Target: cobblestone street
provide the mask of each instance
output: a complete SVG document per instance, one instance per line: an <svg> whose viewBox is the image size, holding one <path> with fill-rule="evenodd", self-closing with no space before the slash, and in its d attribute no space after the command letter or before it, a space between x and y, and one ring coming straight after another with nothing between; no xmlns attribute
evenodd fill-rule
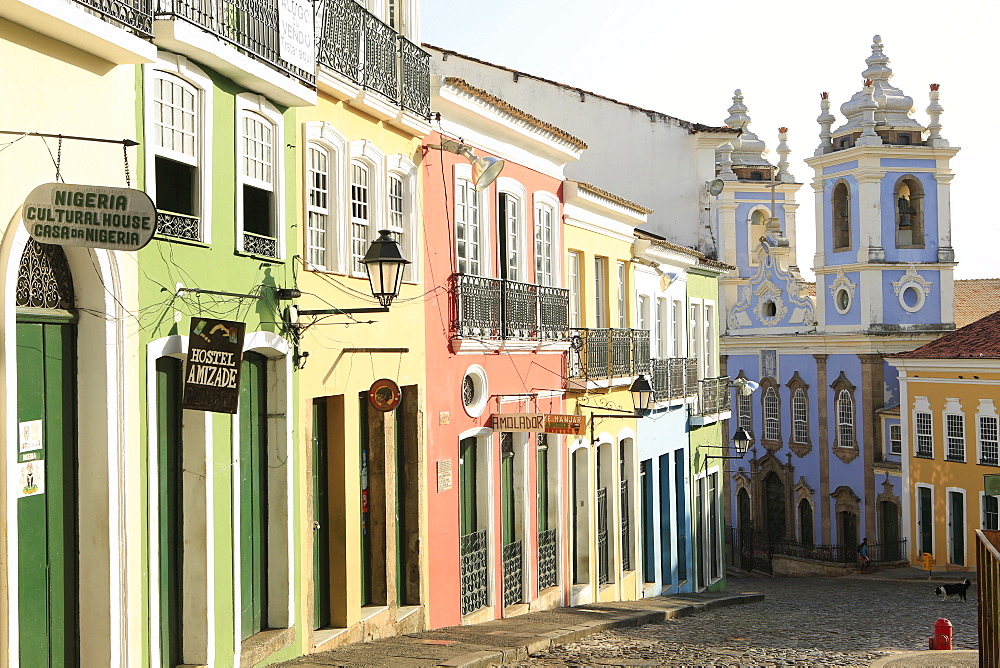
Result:
<svg viewBox="0 0 1000 668"><path fill-rule="evenodd" d="M827 578L729 578L729 591L764 593L765 602L721 609L661 623L598 633L578 642L555 647L528 660L525 665L704 666L864 666L894 651L926 650L936 620L944 616L954 624L955 649L978 649L976 585L968 591L968 603L955 598L944 601L932 593L941 582L882 579L875 573L865 577Z"/></svg>

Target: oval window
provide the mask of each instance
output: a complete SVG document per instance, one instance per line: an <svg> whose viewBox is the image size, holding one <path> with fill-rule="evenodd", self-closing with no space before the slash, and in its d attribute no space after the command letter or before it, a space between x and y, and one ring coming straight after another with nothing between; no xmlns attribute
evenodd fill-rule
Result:
<svg viewBox="0 0 1000 668"><path fill-rule="evenodd" d="M851 303L851 297L849 291L845 289L842 289L837 292L836 299L836 304L837 310L841 313L845 313L849 310Z"/></svg>
<svg viewBox="0 0 1000 668"><path fill-rule="evenodd" d="M776 317L777 312L777 308L775 302L771 300L767 300L763 305L762 310L762 314L766 317L772 318Z"/></svg>

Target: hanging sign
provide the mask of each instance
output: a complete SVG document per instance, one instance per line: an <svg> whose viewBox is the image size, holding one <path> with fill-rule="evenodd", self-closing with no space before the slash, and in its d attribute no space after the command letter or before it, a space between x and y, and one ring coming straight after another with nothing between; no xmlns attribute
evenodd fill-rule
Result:
<svg viewBox="0 0 1000 668"><path fill-rule="evenodd" d="M984 493L987 495L1000 495L1000 474L984 474Z"/></svg>
<svg viewBox="0 0 1000 668"><path fill-rule="evenodd" d="M279 37L279 55L281 59L296 67L311 73L315 70L315 38L313 10L312 2L308 0L279 0L278 5Z"/></svg>
<svg viewBox="0 0 1000 668"><path fill-rule="evenodd" d="M144 191L126 188L50 183L34 187L22 205L22 221L30 236L39 243L135 251L149 243L155 233L157 217L153 202Z"/></svg>
<svg viewBox="0 0 1000 668"><path fill-rule="evenodd" d="M371 386L369 392L369 400L372 406L378 410L385 412L394 410L399 404L401 400L401 392L397 383L390 379L383 378L375 381Z"/></svg>
<svg viewBox="0 0 1000 668"><path fill-rule="evenodd" d="M182 407L186 409L235 414L238 410L240 369L242 357L245 323L192 317Z"/></svg>
<svg viewBox="0 0 1000 668"><path fill-rule="evenodd" d="M585 427L585 417L576 415L528 413L516 413L512 414L491 414L489 425L494 431L511 432L527 432L560 434L583 435Z"/></svg>

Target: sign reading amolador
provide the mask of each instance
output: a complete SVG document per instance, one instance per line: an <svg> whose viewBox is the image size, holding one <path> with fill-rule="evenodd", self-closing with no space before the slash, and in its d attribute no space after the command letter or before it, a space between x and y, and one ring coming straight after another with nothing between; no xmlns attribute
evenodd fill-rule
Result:
<svg viewBox="0 0 1000 668"><path fill-rule="evenodd" d="M528 413L502 414L495 413L490 416L489 427L496 431L517 432L530 432L560 434L583 435L585 427L585 417L576 415Z"/></svg>
<svg viewBox="0 0 1000 668"><path fill-rule="evenodd" d="M235 414L238 410L240 373L245 329L245 323L194 317L191 322L182 407L188 409Z"/></svg>
<svg viewBox="0 0 1000 668"><path fill-rule="evenodd" d="M156 229L156 213L154 204L145 192L127 188L49 183L35 187L25 200L22 209L22 221L30 236L38 242L57 245L90 247L129 251L139 250L151 241Z"/></svg>

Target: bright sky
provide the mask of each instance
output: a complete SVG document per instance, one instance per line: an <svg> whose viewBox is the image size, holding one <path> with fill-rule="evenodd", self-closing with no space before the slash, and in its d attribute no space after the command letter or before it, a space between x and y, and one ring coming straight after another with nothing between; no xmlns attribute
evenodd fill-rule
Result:
<svg viewBox="0 0 1000 668"><path fill-rule="evenodd" d="M837 127L844 121L838 107L860 90L873 35L880 33L894 76L890 82L914 100L915 116L926 127L929 83L941 84L942 136L962 150L952 162L952 228L958 278L1000 277L1000 217L980 203L992 196L986 178L1000 155L1000 90L995 72L1000 23L1000 4L981 0L883 2L872 0L823 3L807 0L770 4L681 2L677 0L625 0L619 3L593 0L496 0L482 3L471 0L422 0L422 41L690 121L723 126L734 89L741 88L753 122L750 129L768 144L770 161L776 162L777 127L789 127L791 171L802 185L797 197L798 263L810 280L814 245L814 195L810 184L813 171L802 162L818 146L820 92L829 91Z"/></svg>

